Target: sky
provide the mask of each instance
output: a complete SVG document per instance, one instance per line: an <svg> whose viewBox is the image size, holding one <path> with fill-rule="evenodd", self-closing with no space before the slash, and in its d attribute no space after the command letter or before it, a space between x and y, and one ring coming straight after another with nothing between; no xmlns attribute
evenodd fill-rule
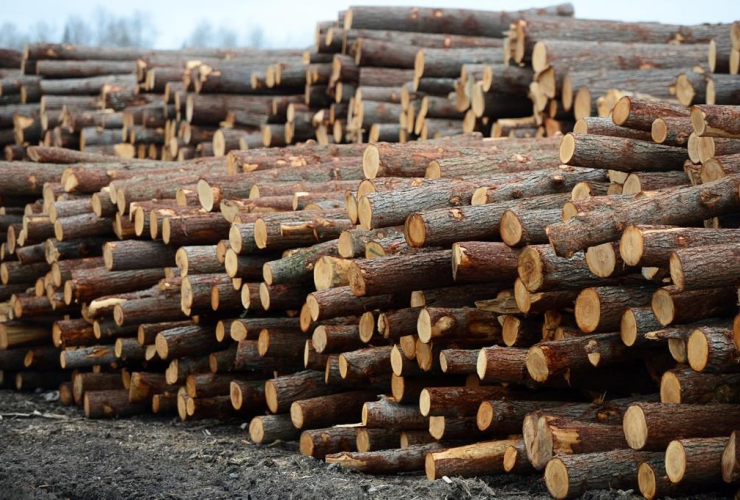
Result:
<svg viewBox="0 0 740 500"><path fill-rule="evenodd" d="M335 19L338 12L353 4L346 0L176 0L129 0L121 1L79 0L0 0L0 24L6 22L15 23L19 29L26 31L40 21L61 29L69 15L91 18L97 7L103 7L114 14L125 16L137 10L146 14L156 28L155 48L179 48L200 21L205 19L215 26L235 30L246 35L254 27L260 27L264 33L265 46L272 48L305 48L313 43L315 25L317 21ZM657 21L674 24L686 24L728 22L740 19L740 0L621 0L617 1L591 0L571 0L575 7L576 16L582 18L633 21ZM358 0L357 5L413 5L433 7L448 7L493 10L512 10L549 5L557 1L487 0L429 0L411 3L400 0Z"/></svg>

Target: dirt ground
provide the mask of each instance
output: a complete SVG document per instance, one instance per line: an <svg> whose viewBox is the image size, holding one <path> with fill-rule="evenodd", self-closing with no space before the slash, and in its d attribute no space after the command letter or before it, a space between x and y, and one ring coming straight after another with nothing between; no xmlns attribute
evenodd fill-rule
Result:
<svg viewBox="0 0 740 500"><path fill-rule="evenodd" d="M399 499L550 498L539 475L526 477L506 475L472 479L430 482L422 475L382 476L375 477L341 469L299 454L295 443L282 443L259 447L249 441L247 431L238 422L224 423L213 421L183 423L176 419L148 416L117 420L86 420L79 409L66 407L48 400L54 393L38 394L20 393L0 390L0 499L222 499L226 498L263 499ZM632 493L613 490L589 493L584 498L603 500L635 497Z"/></svg>

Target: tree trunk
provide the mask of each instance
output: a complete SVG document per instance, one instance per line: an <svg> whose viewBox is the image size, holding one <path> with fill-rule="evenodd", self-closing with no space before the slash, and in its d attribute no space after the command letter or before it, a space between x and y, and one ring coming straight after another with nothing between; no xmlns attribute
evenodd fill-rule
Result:
<svg viewBox="0 0 740 500"><path fill-rule="evenodd" d="M736 372L740 367L740 354L734 341L732 328L720 327L701 327L694 330L689 337L686 345L688 362L692 369L698 372L715 373L725 373Z"/></svg>
<svg viewBox="0 0 740 500"><path fill-rule="evenodd" d="M616 287L606 286L602 287L587 288L581 292L575 302L575 316L578 326L585 333L612 331L617 330L621 325L622 314L628 306L645 306L650 304L655 288L650 286L634 287Z"/></svg>
<svg viewBox="0 0 740 500"><path fill-rule="evenodd" d="M145 413L148 410L147 405L140 403L129 403L127 390L102 390L100 391L90 391L85 393L84 398L84 404L85 416L88 418L109 418L129 416Z"/></svg>
<svg viewBox="0 0 740 500"><path fill-rule="evenodd" d="M507 447L518 444L519 438L494 441L482 442L464 446L452 448L442 451L430 452L427 456L425 462L426 475L429 480L433 480L448 476L470 477L503 472L503 458Z"/></svg>
<svg viewBox="0 0 740 500"><path fill-rule="evenodd" d="M672 281L679 290L695 290L733 285L737 282L739 272L734 264L737 257L737 253L740 246L734 243L687 248L680 248L671 252L669 261ZM716 268L717 264L721 266L721 272Z"/></svg>
<svg viewBox="0 0 740 500"><path fill-rule="evenodd" d="M691 323L697 321L716 316L722 316L735 311L732 303L736 300L734 287L717 288L689 291L680 291L674 285L656 290L652 300L652 311L660 323L665 326L675 324Z"/></svg>
<svg viewBox="0 0 740 500"><path fill-rule="evenodd" d="M308 430L301 433L300 438L300 451L302 455L310 456L319 460L323 460L328 455L343 452L349 452L356 449L356 443L358 432L362 430L357 428L335 427L324 429Z"/></svg>
<svg viewBox="0 0 740 500"><path fill-rule="evenodd" d="M362 422L365 427L369 428L392 429L419 430L427 430L429 425L427 419L420 414L417 406L402 405L389 398L382 398L377 401L370 401L365 403L362 409Z"/></svg>
<svg viewBox="0 0 740 500"><path fill-rule="evenodd" d="M671 442L666 449L665 462L665 467L669 480L674 483L691 484L711 484L720 482L722 475L722 463L723 452L728 442L728 438L723 436L711 438L678 439Z"/></svg>
<svg viewBox="0 0 740 500"><path fill-rule="evenodd" d="M268 444L278 440L284 441L297 439L301 435L301 431L292 425L290 414L281 414L279 415L271 415L257 416L251 420L249 427L250 438L257 444Z"/></svg>
<svg viewBox="0 0 740 500"><path fill-rule="evenodd" d="M479 339L494 342L501 342L501 328L495 314L472 308L424 308L420 311L417 326L417 332L421 341L428 344L435 339Z"/></svg>
<svg viewBox="0 0 740 500"><path fill-rule="evenodd" d="M740 111L737 106L709 105L696 105L691 108L691 119L695 134L700 137L721 137L736 138L740 137L740 125L738 125L738 119L740 115Z"/></svg>
<svg viewBox="0 0 740 500"><path fill-rule="evenodd" d="M480 349L476 365L476 372L482 382L499 382L524 383L529 380L529 376L527 372L526 365L527 349L509 347L494 346Z"/></svg>
<svg viewBox="0 0 740 500"><path fill-rule="evenodd" d="M158 355L164 360L199 354L219 349L219 345L211 329L197 325L193 325L165 330L157 334L155 342Z"/></svg>

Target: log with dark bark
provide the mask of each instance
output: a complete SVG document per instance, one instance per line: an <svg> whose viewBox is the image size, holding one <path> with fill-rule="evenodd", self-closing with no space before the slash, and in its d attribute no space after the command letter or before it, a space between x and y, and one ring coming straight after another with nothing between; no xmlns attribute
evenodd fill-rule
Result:
<svg viewBox="0 0 740 500"><path fill-rule="evenodd" d="M686 158L686 153L684 149L629 138L571 133L564 136L560 149L560 161L568 165L607 169L629 172L636 171L663 171L680 170Z"/></svg>
<svg viewBox="0 0 740 500"><path fill-rule="evenodd" d="M554 224L547 228L549 238L558 255L570 256L578 250L617 239L622 229L631 224L642 224L659 222L663 224L690 225L712 217L732 212L740 203L737 193L739 178L735 176L729 176L719 180L698 186L679 187L660 191L653 196L637 197L631 201L578 215L565 222ZM591 230L585 235L587 226Z"/></svg>
<svg viewBox="0 0 740 500"><path fill-rule="evenodd" d="M740 109L736 106L710 105L696 105L691 107L691 121L697 136L721 137L736 138L740 137L740 126L738 126L738 117L740 113Z"/></svg>
<svg viewBox="0 0 740 500"><path fill-rule="evenodd" d="M393 256L380 259L373 259L355 262L350 269L349 274L350 290L358 297L393 293L408 292L419 288L419 283L426 283L432 278L431 288L450 285L454 282L452 275L451 251L446 250L414 255Z"/></svg>
<svg viewBox="0 0 740 500"><path fill-rule="evenodd" d="M548 463L545 472L545 482L550 493L555 499L561 499L578 497L589 490L607 487L626 489L636 488L637 484L637 467L642 462L662 458L662 454L625 449L619 450L585 454L565 455L554 458Z"/></svg>
<svg viewBox="0 0 740 500"><path fill-rule="evenodd" d="M665 463L666 472L671 482L686 484L711 484L721 482L722 470L721 464L724 450L728 442L727 436L718 437L682 439L673 440L666 448Z"/></svg>
<svg viewBox="0 0 740 500"><path fill-rule="evenodd" d="M724 316L735 312L734 301L735 289L731 287L717 288L689 291L681 291L674 286L669 286L657 290L654 294L651 305L653 313L661 324L665 326L673 324L689 323L717 316Z"/></svg>
<svg viewBox="0 0 740 500"><path fill-rule="evenodd" d="M738 426L738 417L735 404L689 405L665 403L637 403L630 406L624 415L623 425L626 439L630 447L636 450L659 450L664 448L673 440L679 438L710 437L726 436ZM712 420L712 426L703 425L707 418Z"/></svg>
<svg viewBox="0 0 740 500"><path fill-rule="evenodd" d="M457 281L469 283L478 282L509 282L517 277L517 264L520 251L512 248L505 244L493 242L457 242L452 245L452 267L453 277Z"/></svg>
<svg viewBox="0 0 740 500"><path fill-rule="evenodd" d="M419 313L417 324L417 334L422 342L429 343L436 339L479 339L494 342L501 342L501 326L496 320L496 314L472 308L429 308L425 307Z"/></svg>
<svg viewBox="0 0 740 500"><path fill-rule="evenodd" d="M671 252L669 260L669 267L672 281L679 290L695 290L733 285L737 283L739 272L735 265L739 245L734 243L677 249ZM717 264L722 269L716 269Z"/></svg>
<svg viewBox="0 0 740 500"><path fill-rule="evenodd" d="M734 341L732 329L727 327L701 327L693 331L689 337L686 344L687 357L690 367L697 372L714 373L728 373L738 371L740 354Z"/></svg>
<svg viewBox="0 0 740 500"><path fill-rule="evenodd" d="M290 414L293 425L298 429L320 428L325 426L356 421L364 404L368 401L374 400L376 396L374 391L352 391L344 393L318 397L296 401L291 405Z"/></svg>
<svg viewBox="0 0 740 500"><path fill-rule="evenodd" d="M598 331L614 331L620 327L622 316L626 308L630 306L645 306L650 305L655 288L650 286L628 287L605 286L588 288L581 292L575 302L575 316L578 326L585 333L590 333Z"/></svg>
<svg viewBox="0 0 740 500"><path fill-rule="evenodd" d="M102 390L100 391L89 391L84 394L84 409L86 418L109 418L130 416L145 413L147 410L147 405L142 403L130 403L128 397L130 393L126 390Z"/></svg>
<svg viewBox="0 0 740 500"><path fill-rule="evenodd" d="M262 444L268 444L278 440L294 440L300 436L301 431L292 425L290 414L280 414L278 415L272 415L258 416L252 419L249 426L250 437L255 443Z"/></svg>
<svg viewBox="0 0 740 500"><path fill-rule="evenodd" d="M677 368L666 371L662 376L660 388L661 402L666 403L687 403L691 404L715 402L722 403L737 403L740 399L740 394L736 388L736 382L740 379L740 375L735 373L721 374L699 373L687 368Z"/></svg>
<svg viewBox="0 0 740 500"><path fill-rule="evenodd" d="M363 429L348 427L333 427L331 428L303 431L300 436L300 451L302 455L310 456L317 459L322 460L328 455L343 452L350 452L356 450L356 442L358 438L358 432Z"/></svg>

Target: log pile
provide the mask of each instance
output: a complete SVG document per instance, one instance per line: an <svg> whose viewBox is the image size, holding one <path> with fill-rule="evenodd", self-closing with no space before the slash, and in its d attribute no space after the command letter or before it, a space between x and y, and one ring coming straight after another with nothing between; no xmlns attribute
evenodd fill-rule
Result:
<svg viewBox="0 0 740 500"><path fill-rule="evenodd" d="M404 144L324 144L296 134L299 145L252 150L230 146L228 154L168 162L123 158L42 145L24 147L19 161L3 162L0 197L0 384L20 390L58 389L62 403L81 406L89 418L114 418L150 412L192 420L212 418L246 420L252 441L299 440L301 453L371 474L423 471L431 479L499 474L541 474L553 498L571 498L599 488L632 489L652 498L736 487L740 322L737 306L740 187L740 103L684 105L626 95L617 100L607 117L585 117L575 132L555 137L484 138L479 131ZM242 100L241 115L229 108L245 91L245 74L252 89L272 89L278 70L287 102L299 79L291 69L315 72L318 87L326 70L282 54L288 60L264 75L241 62L203 61L191 75L200 87L186 98L185 114L202 119L205 131L231 119L230 129L263 135L276 124ZM607 24L591 31L567 17L540 19L536 13L494 14L480 25L497 30L503 19L532 31L510 32L506 49L532 63L540 55L551 64L566 59L568 39L541 44L549 30L562 26L609 43L631 44L638 59L643 44L658 45L657 38L611 40ZM439 28L423 8L414 23L394 9L355 8L347 12L341 40L370 61L380 52L403 60L407 53L377 47L366 32L382 28L430 44ZM413 57L438 72L450 71L446 53L424 48ZM349 88L352 71L331 37L332 64ZM180 53L152 55L151 72L183 64ZM28 49L23 63L43 67L43 53ZM679 32L687 41L704 41L708 29ZM662 50L692 51L701 45L661 43ZM292 106L296 123L314 110ZM450 35L465 18L445 18ZM341 36L333 22L325 31ZM489 30L473 35L493 39Z"/></svg>

